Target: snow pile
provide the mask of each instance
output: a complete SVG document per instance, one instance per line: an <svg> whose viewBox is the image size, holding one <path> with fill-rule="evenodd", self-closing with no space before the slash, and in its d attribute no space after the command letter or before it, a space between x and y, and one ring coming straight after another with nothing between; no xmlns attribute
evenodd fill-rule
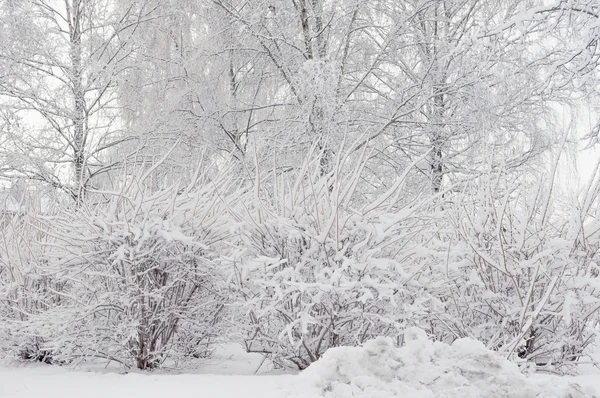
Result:
<svg viewBox="0 0 600 398"><path fill-rule="evenodd" d="M294 391L285 395L291 397L379 397L399 397L422 398L440 397L451 398L501 397L522 398L563 398L595 397L594 392L557 378L555 384L532 380L521 374L517 366L487 348L480 342L470 339L459 339L451 345L430 341L422 330L413 327L405 332L406 345L397 349L390 339L381 337L368 342L362 347L342 347L330 349L323 357L298 376ZM306 395L309 388L311 395Z"/></svg>

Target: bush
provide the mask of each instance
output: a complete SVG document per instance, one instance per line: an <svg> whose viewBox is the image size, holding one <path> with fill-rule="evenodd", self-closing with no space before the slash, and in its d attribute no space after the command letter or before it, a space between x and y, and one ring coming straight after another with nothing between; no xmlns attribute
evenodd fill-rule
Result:
<svg viewBox="0 0 600 398"><path fill-rule="evenodd" d="M63 363L56 360L53 350L47 348L45 337L49 334L43 325L39 325L39 331L31 322L38 317L42 317L45 312L54 307L62 304L65 285L54 273L47 272L47 255L56 248L51 243L51 235L48 226L41 222L34 214L23 212L1 215L0 220L0 320L0 348L11 355L15 355L24 360L48 363Z"/></svg>
<svg viewBox="0 0 600 398"><path fill-rule="evenodd" d="M156 368L169 358L177 360L205 355L207 347L215 333L215 325L223 308L220 283L221 272L215 260L218 256L216 248L229 236L219 191L226 184L220 179L211 180L207 175L200 175L187 186L176 185L154 192L145 186L143 179L130 179L119 192L98 192L90 196L76 209L67 208L38 218L44 232L44 239L39 243L45 250L38 268L42 276L50 276L62 289L49 288L56 298L45 309L14 323L18 331L43 342L39 350L53 353L54 360L69 361L92 357L103 358L142 369Z"/></svg>
<svg viewBox="0 0 600 398"><path fill-rule="evenodd" d="M331 173L323 176L318 156L309 156L303 167L284 176L272 172L271 179L264 179L257 173L255 190L241 198L245 208L238 213L238 245L241 249L234 263L236 288L249 318L246 345L249 351L266 353L279 365L292 364L301 370L320 358L328 348L345 345L357 345L375 336L382 335L399 337L404 326L420 323L425 316L428 297L419 279L420 233L429 221L418 214L419 204L401 206L403 178L396 181L393 186L367 205L363 205L357 189L361 181L366 154L352 163L351 152L338 158Z"/></svg>
<svg viewBox="0 0 600 398"><path fill-rule="evenodd" d="M454 196L455 205L447 211L451 232L445 236L448 253L446 268L448 279L445 304L446 310L436 334L475 338L513 359L556 368L571 363L585 355L586 349L594 340L599 298L597 291L599 238L591 232L589 221L593 222L593 204L596 200L598 184L588 192L580 206L552 199L552 181L541 181L518 190L501 177L483 181L478 189L471 189L469 195Z"/></svg>

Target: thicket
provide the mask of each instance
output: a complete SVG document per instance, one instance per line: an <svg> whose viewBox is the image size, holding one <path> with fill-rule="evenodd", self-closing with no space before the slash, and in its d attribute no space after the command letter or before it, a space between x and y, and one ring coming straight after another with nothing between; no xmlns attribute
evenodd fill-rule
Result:
<svg viewBox="0 0 600 398"><path fill-rule="evenodd" d="M244 180L227 167L205 167L193 177L156 189L155 168L138 178L123 173L118 190L89 192L77 206L70 201L46 203L40 211L31 210L2 215L0 242L0 343L4 356L60 364L73 364L98 358L145 370L165 365L186 367L186 362L210 354L212 344L219 338L244 344L248 351L263 353L280 366L306 368L332 346L359 345L376 336L391 336L401 345L405 328L418 325L436 339L447 342L472 336L510 359L556 370L584 361L594 340L600 305L598 288L600 229L597 213L600 179L598 172L577 201L564 201L552 179L529 174L519 177L498 171L433 195L408 188L419 160L386 185L375 186L368 172L370 153L366 147L340 148L332 158L330 172L323 172L322 152L316 147L297 168L255 166Z"/></svg>

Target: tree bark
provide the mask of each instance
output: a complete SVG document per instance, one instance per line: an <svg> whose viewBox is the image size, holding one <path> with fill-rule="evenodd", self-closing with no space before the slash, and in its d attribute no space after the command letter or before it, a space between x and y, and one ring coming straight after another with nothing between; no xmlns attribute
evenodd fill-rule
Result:
<svg viewBox="0 0 600 398"><path fill-rule="evenodd" d="M85 152L87 134L86 127L86 113L85 92L82 79L82 48L81 40L82 32L83 0L75 0L71 3L65 0L69 29L71 72L71 87L74 100L74 107L72 115L73 135L71 144L73 152L73 171L74 169L72 195L77 202L80 202L83 195L85 180L84 171L86 159Z"/></svg>

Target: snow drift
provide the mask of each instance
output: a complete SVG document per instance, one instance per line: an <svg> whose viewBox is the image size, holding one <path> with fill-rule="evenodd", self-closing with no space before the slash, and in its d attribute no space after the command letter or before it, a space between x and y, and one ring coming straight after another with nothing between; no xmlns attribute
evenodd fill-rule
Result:
<svg viewBox="0 0 600 398"><path fill-rule="evenodd" d="M597 393L556 377L552 377L553 383L548 383L546 379L532 379L522 374L517 366L494 352L487 349L482 343L468 338L456 340L452 345L430 341L424 331L411 327L405 331L405 345L399 348L395 347L391 339L380 337L369 341L362 347L343 347L333 348L326 352L323 357L305 370L295 381L293 391L285 396L296 397L382 397L399 397L422 398L440 397L449 398L503 397L520 398L564 398L595 397Z"/></svg>

